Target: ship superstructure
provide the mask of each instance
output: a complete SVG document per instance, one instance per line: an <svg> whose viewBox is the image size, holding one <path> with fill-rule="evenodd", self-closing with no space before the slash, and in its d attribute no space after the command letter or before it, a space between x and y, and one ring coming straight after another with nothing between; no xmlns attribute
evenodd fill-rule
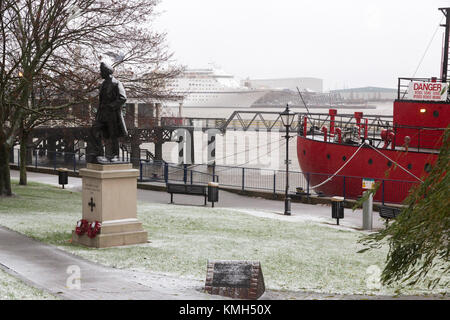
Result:
<svg viewBox="0 0 450 320"><path fill-rule="evenodd" d="M229 108L248 108L268 91L263 90L253 90L240 85L239 81L235 79L234 75L227 74L220 70L215 68L207 68L205 69L191 69L187 70L181 75L170 82L167 87L174 94L183 98L177 101L169 102L166 103L167 106L178 106L181 102L183 107L192 108L210 107Z"/></svg>

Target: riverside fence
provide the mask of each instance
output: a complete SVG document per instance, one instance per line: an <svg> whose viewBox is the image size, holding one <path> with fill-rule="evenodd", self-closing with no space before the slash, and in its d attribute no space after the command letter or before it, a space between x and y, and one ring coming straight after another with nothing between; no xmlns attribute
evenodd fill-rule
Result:
<svg viewBox="0 0 450 320"><path fill-rule="evenodd" d="M276 194L285 193L286 183L286 172L282 170L234 166L197 164L190 165L169 163L162 161L151 161L139 159L132 160L125 155L121 155L122 160L132 162L134 168L139 169L139 182L158 182L162 183L175 182L189 184L207 184L211 182L218 182L220 186L245 191L261 191ZM335 175L332 179L327 194L317 194L312 187L312 181L324 181L332 176L330 174L289 171L289 194L294 195L342 196L346 199L356 199L361 197L361 187L356 187L362 185L362 179L372 177L363 177ZM65 168L74 172L86 167L85 155L80 152L62 152L43 150L32 150L25 159L27 166L56 169ZM407 195L411 187L417 183L412 181L385 179L374 179L381 184L373 200L383 203L395 202L390 200L392 193L399 193ZM10 164L19 165L21 160L18 150L10 158Z"/></svg>

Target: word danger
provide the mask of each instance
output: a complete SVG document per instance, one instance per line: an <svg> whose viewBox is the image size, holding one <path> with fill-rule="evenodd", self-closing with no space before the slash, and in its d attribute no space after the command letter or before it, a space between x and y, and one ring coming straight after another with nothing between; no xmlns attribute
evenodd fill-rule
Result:
<svg viewBox="0 0 450 320"><path fill-rule="evenodd" d="M409 85L408 98L414 100L436 100L438 101L447 99L447 83L429 82L411 82Z"/></svg>

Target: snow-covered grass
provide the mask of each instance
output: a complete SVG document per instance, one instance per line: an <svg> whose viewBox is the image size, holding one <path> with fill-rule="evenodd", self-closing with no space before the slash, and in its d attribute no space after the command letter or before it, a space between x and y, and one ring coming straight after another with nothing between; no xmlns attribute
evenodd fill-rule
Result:
<svg viewBox="0 0 450 320"><path fill-rule="evenodd" d="M372 289L376 274L370 266L374 265L382 269L388 248L357 253L363 247L357 242L364 233L334 228L309 221L288 221L270 218L267 211L262 218L254 212L231 209L159 204L138 203L138 217L149 234L150 243L141 245L102 249L86 248L70 244L71 232L81 215L81 199L79 193L42 185L31 183L26 187L13 185L18 197L0 200L0 224L88 259L113 267L161 272L205 280L207 260L257 260L261 262L266 287L272 289L300 290L331 293L360 294L426 294L447 292L449 288L437 288L430 292L425 285L406 288L395 287Z"/></svg>
<svg viewBox="0 0 450 320"><path fill-rule="evenodd" d="M57 298L39 289L30 286L13 276L0 269L0 300L46 300L57 299Z"/></svg>

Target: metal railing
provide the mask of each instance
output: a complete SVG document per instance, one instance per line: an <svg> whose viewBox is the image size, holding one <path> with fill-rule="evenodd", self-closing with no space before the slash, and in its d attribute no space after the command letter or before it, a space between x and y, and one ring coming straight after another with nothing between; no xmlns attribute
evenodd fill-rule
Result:
<svg viewBox="0 0 450 320"><path fill-rule="evenodd" d="M197 164L198 165L175 164L162 161L150 161L138 159L140 161L132 161L133 167L139 170L139 182L159 182L163 183L174 182L189 184L207 184L211 182L219 182L220 186L246 191L262 191L277 194L285 193L286 175L285 170L278 170L233 166ZM289 176L290 187L288 192L292 195L342 196L346 199L356 199L362 196L362 177L335 175L329 183L324 184L321 188L322 192L316 193L312 186L322 182L329 178L331 174L290 171ZM27 166L50 168L54 170L63 167L75 172L86 166L85 154L81 152L74 153L34 149L30 151L27 161ZM418 183L413 181L386 179L374 179L381 184L373 199L382 203L399 203L396 199L406 197L411 187ZM10 160L11 164L19 165L21 160L19 150L15 150Z"/></svg>
<svg viewBox="0 0 450 320"><path fill-rule="evenodd" d="M52 168L55 170L62 167L74 172L76 172L80 169L86 167L86 155L84 149L76 152L53 151L42 149L27 149L26 166L31 166L37 168L39 167L44 168ZM10 164L20 165L21 159L19 149L15 149L10 155ZM119 156L122 161L129 162L133 162L128 153L121 150L121 154ZM137 159L137 163L132 166L138 168L138 166L140 159Z"/></svg>
<svg viewBox="0 0 450 320"><path fill-rule="evenodd" d="M140 162L141 181L158 181L162 182L175 181L187 183L201 183L205 184L211 181L219 182L220 186L241 190L271 192L275 195L285 193L286 175L285 170L276 170L245 167L217 165L214 166L203 164L189 166L164 163L160 162ZM329 178L332 174L308 173L297 171L289 171L289 191L290 195L342 196L346 199L357 199L362 196L362 180L369 177L346 176L338 175L334 176L330 182L321 187L322 192L316 193L312 186ZM380 186L373 199L382 203L399 203L398 199L406 197L411 187L418 183L414 181L387 179L374 179Z"/></svg>
<svg viewBox="0 0 450 320"><path fill-rule="evenodd" d="M142 182L162 182L166 183L171 182L181 182L185 184L207 184L210 182L218 182L218 176L213 174L191 169L186 164L178 165L172 164L162 161L157 161L147 162L141 161L139 168L140 174L138 179Z"/></svg>
<svg viewBox="0 0 450 320"><path fill-rule="evenodd" d="M70 152L52 151L40 149L27 149L27 155L25 160L27 166L31 166L36 168L40 167L57 169L63 167L75 172L82 168L86 167L86 160L85 153L80 150L79 152ZM10 164L15 164L19 166L21 161L20 150L16 149L10 155Z"/></svg>

